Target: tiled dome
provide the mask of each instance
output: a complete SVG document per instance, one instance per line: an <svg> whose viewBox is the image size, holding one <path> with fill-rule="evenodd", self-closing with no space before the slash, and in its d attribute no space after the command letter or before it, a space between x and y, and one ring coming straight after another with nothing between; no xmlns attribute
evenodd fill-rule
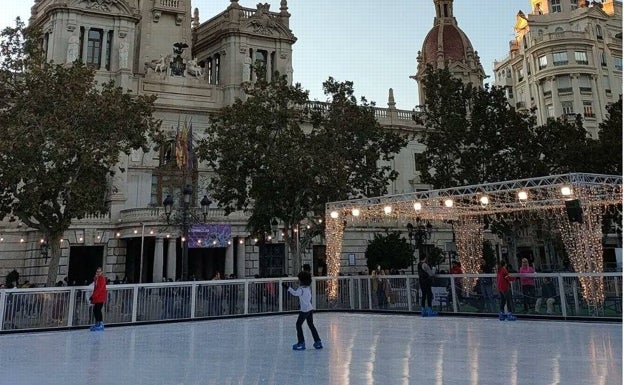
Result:
<svg viewBox="0 0 624 385"><path fill-rule="evenodd" d="M438 55L438 47L442 48L442 53L445 61L462 61L467 60L466 53L473 50L470 42L463 31L455 25L451 24L438 24L431 29L424 40L422 51L423 58L425 63L431 63L436 62Z"/></svg>

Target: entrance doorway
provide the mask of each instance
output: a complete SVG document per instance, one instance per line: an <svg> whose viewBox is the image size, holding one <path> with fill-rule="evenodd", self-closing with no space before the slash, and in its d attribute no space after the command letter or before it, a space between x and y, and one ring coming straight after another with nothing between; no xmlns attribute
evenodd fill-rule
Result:
<svg viewBox="0 0 624 385"><path fill-rule="evenodd" d="M92 282L97 268L98 267L102 266L104 246L71 246L70 249L68 273L68 284L73 285L87 285Z"/></svg>
<svg viewBox="0 0 624 385"><path fill-rule="evenodd" d="M189 260L189 280L211 280L218 271L221 275L221 278L224 278L225 260L226 248L189 248L188 252Z"/></svg>
<svg viewBox="0 0 624 385"><path fill-rule="evenodd" d="M273 244L271 243L266 243L262 244L259 244L259 273L261 277L282 277L285 273L285 243L279 243Z"/></svg>

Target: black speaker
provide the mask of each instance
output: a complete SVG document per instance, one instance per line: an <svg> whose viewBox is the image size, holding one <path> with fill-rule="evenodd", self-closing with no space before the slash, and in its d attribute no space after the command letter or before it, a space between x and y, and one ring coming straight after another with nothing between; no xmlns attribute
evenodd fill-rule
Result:
<svg viewBox="0 0 624 385"><path fill-rule="evenodd" d="M580 199L574 199L572 200L566 200L565 203L566 210L569 221L572 222L583 223L583 211L581 205Z"/></svg>

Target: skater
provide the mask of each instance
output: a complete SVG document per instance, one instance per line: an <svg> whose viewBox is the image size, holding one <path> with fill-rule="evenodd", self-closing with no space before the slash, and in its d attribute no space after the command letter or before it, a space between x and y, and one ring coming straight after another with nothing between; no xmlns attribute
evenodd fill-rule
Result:
<svg viewBox="0 0 624 385"><path fill-rule="evenodd" d="M435 273L428 264L426 255L421 255L418 267L419 282L422 294L421 301L421 313L423 317L433 316L437 316L439 314L432 309L432 301L433 295L432 290L432 286Z"/></svg>
<svg viewBox="0 0 624 385"><path fill-rule="evenodd" d="M297 343L293 345L293 350L306 350L302 325L305 319L315 341L313 345L315 349L322 349L323 345L313 322L313 308L311 302L311 291L310 286L312 282L311 274L307 271L302 271L298 274L299 286L296 290L290 287L286 282L282 282L282 286L292 295L299 297L300 306L300 310L296 324L297 337L298 341Z"/></svg>
<svg viewBox="0 0 624 385"><path fill-rule="evenodd" d="M93 305L93 313L96 323L89 329L92 331L100 331L104 330L103 318L102 313L102 309L107 297L106 280L105 276L102 273L102 268L98 267L94 278L93 293L90 297L90 301Z"/></svg>
<svg viewBox="0 0 624 385"><path fill-rule="evenodd" d="M501 261L498 269L497 276L497 289L500 294L500 307L499 320L503 321L506 319L510 321L515 321L516 317L513 315L514 311L514 306L511 293L511 287L510 282L515 280L516 278L509 275L507 268L507 261ZM506 316L504 309L506 304L508 312Z"/></svg>

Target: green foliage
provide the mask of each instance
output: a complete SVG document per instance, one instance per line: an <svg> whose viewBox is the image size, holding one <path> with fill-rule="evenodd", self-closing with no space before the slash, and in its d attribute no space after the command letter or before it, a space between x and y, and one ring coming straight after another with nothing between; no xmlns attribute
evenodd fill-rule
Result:
<svg viewBox="0 0 624 385"><path fill-rule="evenodd" d="M237 210L246 210L251 213L248 228L259 235L270 231L270 224L274 217L290 230L306 218L324 215L325 202L358 197L368 194L384 194L388 183L398 176L387 167L378 167L377 160L390 160L406 143L404 138L382 129L375 118L373 108L363 99L359 105L353 94L353 84L349 82L339 83L331 78L323 84L330 101L312 109L308 103L308 94L299 84L290 85L285 76L276 75L271 83L260 78L254 83L244 83L245 100L237 99L233 105L223 108L206 130L206 137L199 144L196 152L199 158L208 162L215 172L210 184L212 194L227 213ZM292 239L289 246L294 250Z"/></svg>
<svg viewBox="0 0 624 385"><path fill-rule="evenodd" d="M444 250L438 247L434 247L429 250L428 259L430 266L438 266L445 261L445 257Z"/></svg>
<svg viewBox="0 0 624 385"><path fill-rule="evenodd" d="M380 265L382 269L404 269L411 266L414 258L414 247L408 243L406 239L401 237L400 232L392 232L385 235L381 234L375 234L374 239L369 242L365 254L367 261L367 267L371 270Z"/></svg>
<svg viewBox="0 0 624 385"><path fill-rule="evenodd" d="M599 135L598 139L597 148L594 152L598 166L597 168L598 172L613 175L622 175L622 165L623 161L622 156L622 96L620 95L618 101L609 105L606 107L608 116L600 125Z"/></svg>
<svg viewBox="0 0 624 385"><path fill-rule="evenodd" d="M35 30L25 30L19 18L16 28L7 28L1 34L0 53L0 151L0 218L12 213L28 226L41 232L52 246L47 285L55 284L60 254L58 240L74 218L81 218L88 214L106 213L107 178L122 170L113 170L119 161L121 153L129 153L131 149L146 148L149 139L158 141L160 137L159 122L152 118L154 96L133 96L111 83L99 85L94 81L94 71L78 63L71 65L58 65L47 62L38 47L39 33Z"/></svg>
<svg viewBox="0 0 624 385"><path fill-rule="evenodd" d="M427 129L423 135L423 141L427 148L420 161L418 167L424 182L431 184L436 188L442 188L512 179L529 176L537 161L538 155L531 143L535 137L534 126L535 118L527 113L521 113L510 107L501 88L482 88L465 85L458 79L453 77L447 69L434 69L430 67L427 72L424 81L426 104L424 111L424 122Z"/></svg>

